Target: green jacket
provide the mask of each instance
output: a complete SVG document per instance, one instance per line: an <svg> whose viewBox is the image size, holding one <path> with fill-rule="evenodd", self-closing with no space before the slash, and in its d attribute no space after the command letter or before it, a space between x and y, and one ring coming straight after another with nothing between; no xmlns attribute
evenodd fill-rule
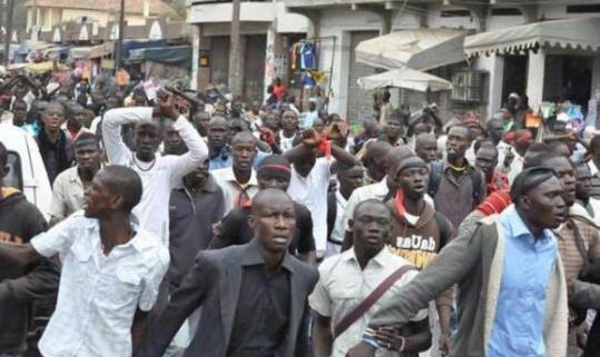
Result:
<svg viewBox="0 0 600 357"><path fill-rule="evenodd" d="M469 357L483 357L487 354L502 277L505 247L504 237L498 214L486 218L463 230L461 234L442 250L435 260L415 277L408 286L395 297L389 297L387 306L382 306L371 321L370 327L374 327L404 324L421 309L447 289L455 284L459 284L458 309L459 326L452 350L452 356ZM565 357L567 349L568 316L567 287L561 260L557 253L557 263L547 291L546 311L544 325L544 335L547 357Z"/></svg>

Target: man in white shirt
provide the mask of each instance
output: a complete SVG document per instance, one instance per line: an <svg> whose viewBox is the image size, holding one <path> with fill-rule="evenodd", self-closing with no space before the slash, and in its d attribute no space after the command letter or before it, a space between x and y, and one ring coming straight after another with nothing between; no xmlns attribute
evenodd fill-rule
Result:
<svg viewBox="0 0 600 357"><path fill-rule="evenodd" d="M156 235L138 228L132 221L131 211L138 203L142 196L142 180L132 169L120 166L108 166L95 176L85 196L84 212L78 212L48 231L33 238L30 243L22 246L0 245L0 259L5 263L36 265L42 257L62 256L63 262L56 309L38 345L41 354L46 357L80 356L93 357L118 356L129 357L145 328L146 317L156 301L159 285L168 267L169 254Z"/></svg>
<svg viewBox="0 0 600 357"><path fill-rule="evenodd" d="M233 209L250 205L252 198L258 193L259 189L255 171L253 168L253 163L257 153L257 144L256 139L251 132L240 132L234 136L231 142L231 152L233 163L231 167L213 170L212 174L216 181L223 191L224 195L224 217Z"/></svg>
<svg viewBox="0 0 600 357"><path fill-rule="evenodd" d="M51 226L59 222L75 212L83 208L84 192L91 182L96 173L100 170L102 159L102 151L98 140L92 133L84 133L75 140L74 145L75 158L77 162L77 165L64 171L58 175L53 185L52 194L49 211Z"/></svg>
<svg viewBox="0 0 600 357"><path fill-rule="evenodd" d="M392 217L390 211L382 202L375 200L367 200L357 206L351 223L354 246L341 254L327 259L319 267L320 278L313 292L309 297L310 306L316 313L313 347L314 357L345 357L348 350L361 340L363 332L368 325L371 317L380 307L381 303L408 284L417 274L416 270L409 269L410 264L402 258L394 255L388 251L385 245L391 232ZM394 340L400 342L395 351L381 350L377 357L386 357L397 356L400 351L404 357L427 349L431 343L427 310L421 310L412 320L410 332L402 331L390 332ZM404 272L383 294L373 305L343 331L339 324L358 308L361 303L390 276L404 267ZM335 337L333 331L339 335Z"/></svg>
<svg viewBox="0 0 600 357"><path fill-rule="evenodd" d="M160 236L163 243L168 246L169 219L168 204L172 189L180 185L183 177L201 164L207 158L208 150L206 145L193 126L184 116L179 114L174 105L174 97L170 94L158 98L159 108L143 107L121 108L111 110L105 113L102 123L102 136L109 162L114 165L122 165L134 169L141 177L144 188L143 196L140 202L133 212L140 221L140 226ZM157 150L162 140L165 120L174 120L172 127L177 131L189 150L186 154L179 156L170 155L164 156L157 155ZM127 124L136 124L135 133L135 153L131 152L122 139L121 127Z"/></svg>
<svg viewBox="0 0 600 357"><path fill-rule="evenodd" d="M355 190L363 185L364 179L364 168L358 165L350 166L335 164L332 170L336 173L339 184L336 190L328 193L328 214L327 218L328 230L328 239L326 257L340 253L345 234L344 219L344 213L349 199L351 195Z"/></svg>
<svg viewBox="0 0 600 357"><path fill-rule="evenodd" d="M317 253L325 253L327 241L327 196L331 175L331 164L336 160L341 164L351 166L360 165L357 159L343 149L321 138L319 134L313 129L308 129L302 133L302 143L287 151L284 155L292 164L292 175L288 193L293 200L306 206L311 213L313 221L313 233L315 240ZM316 158L318 150L325 156Z"/></svg>

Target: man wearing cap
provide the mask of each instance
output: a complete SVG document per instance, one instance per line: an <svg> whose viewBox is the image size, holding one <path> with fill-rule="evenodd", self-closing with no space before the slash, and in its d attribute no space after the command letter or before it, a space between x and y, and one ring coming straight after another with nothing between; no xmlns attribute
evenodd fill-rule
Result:
<svg viewBox="0 0 600 357"><path fill-rule="evenodd" d="M458 310L461 316L451 353L452 356L475 356L498 357L529 356L564 357L567 349L568 310L567 287L556 239L550 230L559 226L564 220L565 203L562 196L564 192L556 173L551 169L538 167L525 170L517 177L511 189L512 205L499 215L493 215L471 227L445 247L431 264L417 275L411 284L392 298L376 312L363 336L362 342L349 351L348 357L372 357L380 346L390 344L378 338L378 328L386 325L402 326L409 322L411 317L437 296L454 284L459 284Z"/></svg>
<svg viewBox="0 0 600 357"><path fill-rule="evenodd" d="M233 210L222 220L219 233L215 235L208 248L213 249L219 249L233 245L239 245L248 243L253 237L252 231L248 225L248 218L251 213L251 206L247 205ZM291 241L288 247L288 251L292 254L297 256L302 260L309 263L314 263L316 259L315 247L315 243L313 235L313 224L310 212L304 205L294 202L295 208L296 224L296 228ZM278 155L271 155L264 158L257 169L257 178L259 190L270 189L275 189L285 191L288 189L291 177L291 169L289 161L285 157Z"/></svg>

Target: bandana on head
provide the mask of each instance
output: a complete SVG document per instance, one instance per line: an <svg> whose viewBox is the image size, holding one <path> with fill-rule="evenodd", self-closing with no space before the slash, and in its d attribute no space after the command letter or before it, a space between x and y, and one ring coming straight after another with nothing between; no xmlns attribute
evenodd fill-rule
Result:
<svg viewBox="0 0 600 357"><path fill-rule="evenodd" d="M281 178L288 180L291 178L291 167L289 161L284 157L280 155L271 155L264 158L259 165L257 170L257 174L259 177L266 176L272 177Z"/></svg>

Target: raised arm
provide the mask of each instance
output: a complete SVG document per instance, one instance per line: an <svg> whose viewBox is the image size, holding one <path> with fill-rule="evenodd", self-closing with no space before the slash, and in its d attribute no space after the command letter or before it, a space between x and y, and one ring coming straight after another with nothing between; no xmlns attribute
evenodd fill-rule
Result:
<svg viewBox="0 0 600 357"><path fill-rule="evenodd" d="M102 137L106 152L110 163L117 165L126 165L128 164L132 154L124 142L121 135L121 126L128 124L134 124L143 121L151 121L154 113L154 109L150 107L135 107L133 108L119 108L110 110L105 113L101 123L102 127Z"/></svg>
<svg viewBox="0 0 600 357"><path fill-rule="evenodd" d="M183 115L179 115L173 126L173 127L179 134L188 149L188 152L180 156L168 156L164 158L169 160L169 164L171 168L171 181L177 183L181 180L181 178L199 166L208 156L208 147L192 124Z"/></svg>

